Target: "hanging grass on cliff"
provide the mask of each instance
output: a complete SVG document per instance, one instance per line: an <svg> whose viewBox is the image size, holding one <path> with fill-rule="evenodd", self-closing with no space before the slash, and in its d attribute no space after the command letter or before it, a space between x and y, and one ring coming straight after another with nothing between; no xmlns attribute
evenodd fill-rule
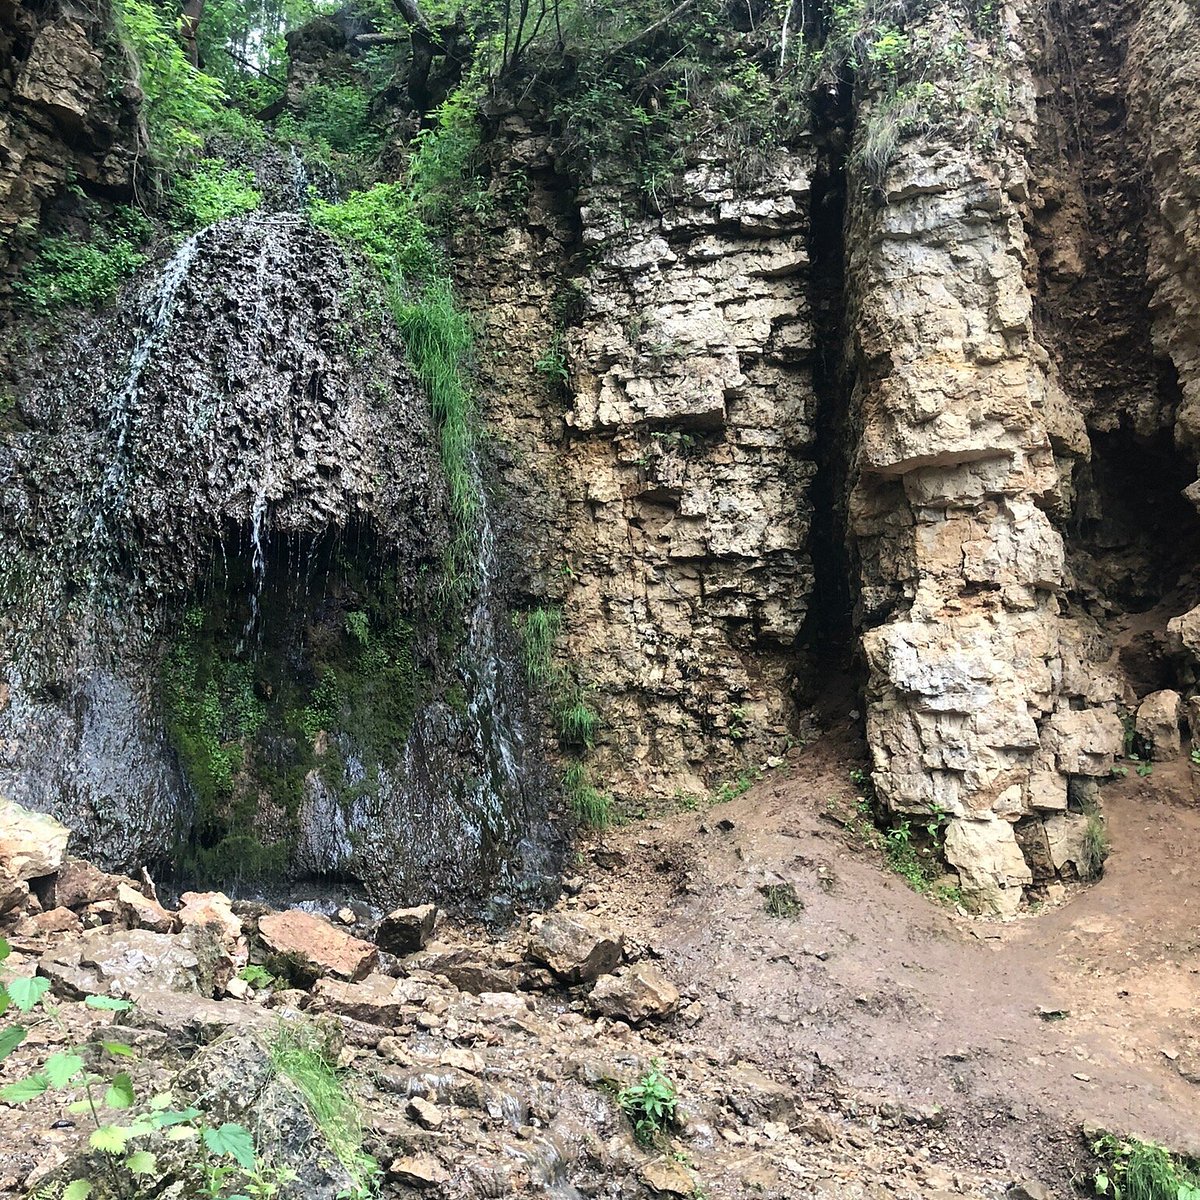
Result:
<svg viewBox="0 0 1200 1200"><path fill-rule="evenodd" d="M449 490L455 530L446 565L451 592L461 598L471 575L480 507L479 486L474 462L475 420L467 373L473 338L469 320L457 306L441 256L420 213L417 200L408 185L398 182L376 185L335 204L315 199L311 211L312 221L361 253L381 276L394 320L404 337L410 364L426 391L439 435L440 455Z"/></svg>

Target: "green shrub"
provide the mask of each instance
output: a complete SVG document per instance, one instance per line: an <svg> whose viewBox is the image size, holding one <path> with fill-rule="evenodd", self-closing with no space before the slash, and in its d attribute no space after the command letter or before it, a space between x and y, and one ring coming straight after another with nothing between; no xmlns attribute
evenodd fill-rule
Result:
<svg viewBox="0 0 1200 1200"><path fill-rule="evenodd" d="M622 1089L618 1094L618 1104L632 1123L637 1140L644 1146L649 1146L675 1122L677 1103L677 1089L671 1080L662 1072L660 1065L656 1060L636 1083Z"/></svg>
<svg viewBox="0 0 1200 1200"><path fill-rule="evenodd" d="M409 178L423 215L434 225L442 226L453 211L468 208L478 211L485 205L481 181L471 171L472 162L481 140L478 107L483 88L481 77L477 73L455 89L437 109L434 124L419 131L413 143L409 167Z"/></svg>
<svg viewBox="0 0 1200 1200"><path fill-rule="evenodd" d="M172 166L185 152L197 149L202 143L202 131L215 123L225 102L225 90L221 82L193 67L186 57L172 21L164 12L145 0L114 0L115 27L134 67L134 77L144 96L143 108L152 154L159 165Z"/></svg>
<svg viewBox="0 0 1200 1200"><path fill-rule="evenodd" d="M1161 1147L1131 1138L1123 1139L1104 1134L1092 1144L1092 1151L1106 1164L1093 1176L1093 1186L1097 1195L1119 1200L1200 1200L1200 1168L1195 1162L1175 1157Z"/></svg>
<svg viewBox="0 0 1200 1200"><path fill-rule="evenodd" d="M206 158L199 161L194 168L180 175L170 186L170 201L175 225L186 230L203 228L223 219L255 210L261 205L262 195L255 189L253 171L231 167L220 158Z"/></svg>
<svg viewBox="0 0 1200 1200"><path fill-rule="evenodd" d="M144 263L145 257L130 239L122 237L108 238L101 234L89 243L65 235L42 239L33 260L24 266L15 285L16 294L37 313L46 315L68 306L99 308L114 302L122 283Z"/></svg>
<svg viewBox="0 0 1200 1200"><path fill-rule="evenodd" d="M347 80L333 83L316 83L307 87L302 94L299 113L283 126L282 133L317 150L364 159L369 159L379 152L382 142L382 135L371 119L370 99L363 87L353 81Z"/></svg>

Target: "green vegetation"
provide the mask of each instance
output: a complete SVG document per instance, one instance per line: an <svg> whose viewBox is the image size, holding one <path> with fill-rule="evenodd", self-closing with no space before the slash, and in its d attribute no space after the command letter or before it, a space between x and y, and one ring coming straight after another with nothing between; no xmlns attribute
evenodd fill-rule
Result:
<svg viewBox="0 0 1200 1200"><path fill-rule="evenodd" d="M46 1002L51 981L38 977L10 976L0 982L0 1015L15 1008L20 1015L46 1027L36 1031L36 1042L55 1046L36 1070L0 1087L0 1100L12 1105L27 1103L51 1091L74 1093L78 1098L66 1105L68 1112L85 1116L90 1125L89 1148L97 1153L106 1189L116 1196L128 1199L141 1194L140 1180L156 1175L157 1155L136 1145L140 1139L172 1130L195 1137L195 1160L187 1164L200 1190L191 1193L215 1200L249 1194L267 1200L292 1178L289 1172L260 1167L251 1133L241 1125L229 1122L211 1126L198 1108L176 1109L167 1093L140 1104L127 1064L136 1057L135 1049L122 1041L106 1039L102 1026L85 1046L74 1043L58 1009ZM31 1031L22 1022L0 1025L0 1062L25 1043ZM98 1181L80 1177L63 1185L56 1200L88 1200ZM132 1002L105 995L88 995L84 1002L93 1009L118 1014L134 1008ZM0 937L0 964L7 960L11 951L8 941Z"/></svg>
<svg viewBox="0 0 1200 1200"><path fill-rule="evenodd" d="M409 166L409 179L424 218L434 228L445 229L453 213L465 211L485 212L489 203L483 182L472 168L481 138L479 103L486 83L477 69L439 106L434 115L434 124L419 131L413 141Z"/></svg>
<svg viewBox="0 0 1200 1200"><path fill-rule="evenodd" d="M525 674L530 687L541 689L547 698L560 746L573 756L564 771L563 782L564 793L579 822L586 827L604 829L613 823L612 798L592 785L589 771L582 760L594 746L601 726L600 719L588 700L588 694L571 669L559 666L554 659L555 645L562 629L562 611L555 607L539 607L514 617L521 644Z"/></svg>
<svg viewBox="0 0 1200 1200"><path fill-rule="evenodd" d="M381 276L396 324L403 335L411 367L425 388L439 435L442 466L448 482L455 533L446 561L446 578L451 595L461 600L473 575L480 500L475 460L476 424L467 371L474 336L469 320L456 305L451 284L412 190L405 183L391 183L356 192L337 205L315 200L311 214L314 222L359 251Z"/></svg>
<svg viewBox="0 0 1200 1200"><path fill-rule="evenodd" d="M614 823L612 797L598 790L592 785L589 771L586 765L577 759L568 763L563 776L564 793L579 823L586 828L601 830L608 828Z"/></svg>
<svg viewBox="0 0 1200 1200"><path fill-rule="evenodd" d="M1083 840L1083 860L1078 866L1081 878L1086 880L1099 878L1103 872L1104 865L1110 851L1110 844L1103 819L1098 809L1093 806L1085 809L1087 820Z"/></svg>
<svg viewBox="0 0 1200 1200"><path fill-rule="evenodd" d="M935 881L942 874L939 865L944 827L947 817L946 812L935 806L925 820L924 825L915 828L909 818L902 818L883 833L883 852L885 864L904 879L913 890L923 894L929 893ZM924 834L919 842L917 834ZM938 897L943 898L939 890Z"/></svg>
<svg viewBox="0 0 1200 1200"><path fill-rule="evenodd" d="M555 334L550 344L534 363L535 370L559 386L564 387L569 383L569 374L562 336L560 332Z"/></svg>
<svg viewBox="0 0 1200 1200"><path fill-rule="evenodd" d="M170 205L174 222L180 229L191 230L205 227L225 218L253 211L261 205L262 195L255 189L253 173L246 169L231 168L221 158L200 159L194 168L178 177L170 188Z"/></svg>
<svg viewBox="0 0 1200 1200"><path fill-rule="evenodd" d="M713 803L721 803L736 799L747 792L761 778L761 772L756 768L751 768L741 773L736 779L724 783L714 792Z"/></svg>
<svg viewBox="0 0 1200 1200"><path fill-rule="evenodd" d="M768 915L778 918L795 918L805 907L797 894L793 885L789 883L779 883L764 885L758 889L764 897L764 908Z"/></svg>
<svg viewBox="0 0 1200 1200"><path fill-rule="evenodd" d="M198 70L188 61L172 20L149 0L114 0L114 26L132 65L134 81L143 93L143 113L153 159L157 165L171 167L188 152L198 150L203 141L202 131L219 126L227 94L221 81Z"/></svg>
<svg viewBox="0 0 1200 1200"><path fill-rule="evenodd" d="M649 1068L635 1083L620 1090L617 1097L618 1104L632 1123L637 1140L644 1146L651 1146L675 1121L677 1102L677 1090L674 1084L662 1071L659 1063L655 1060Z"/></svg>
<svg viewBox="0 0 1200 1200"><path fill-rule="evenodd" d="M114 301L123 281L142 265L146 257L139 249L149 236L150 224L135 209L118 209L108 226L97 226L87 242L68 235L45 237L39 241L36 255L24 267L15 285L18 296L33 310L42 315L49 315L68 305L99 308Z"/></svg>
<svg viewBox="0 0 1200 1200"><path fill-rule="evenodd" d="M394 572L342 556L332 563L320 617L314 617L303 595L303 580L289 579L262 592L260 626L265 633L254 656L238 652L236 631L247 628L250 585L235 565L227 589L215 589L185 613L177 636L164 661L163 690L168 732L197 801L193 841L184 854L184 871L206 881L265 880L283 874L291 851L290 832L303 798L305 777L315 769L338 800L348 803L377 789L381 769L402 752L413 719L431 686ZM276 814L272 840L265 845L255 833L263 810ZM352 774L341 749L349 741L360 761Z"/></svg>
<svg viewBox="0 0 1200 1200"><path fill-rule="evenodd" d="M1095 1194L1115 1200L1200 1200L1200 1164L1174 1156L1161 1147L1132 1138L1122 1139L1106 1134L1093 1143L1092 1152L1105 1163L1092 1177Z"/></svg>
<svg viewBox="0 0 1200 1200"><path fill-rule="evenodd" d="M914 135L938 132L963 136L984 153L994 144L1011 101L1007 81L995 65L996 46L981 54L980 45L1000 37L999 10L993 0L969 0L964 6L964 23L956 29L907 27L904 11L885 0L834 0L828 7L828 28L822 45L798 47L798 67L810 87L855 75L858 87L871 95L858 127L853 154L868 189L879 191L901 142Z"/></svg>
<svg viewBox="0 0 1200 1200"><path fill-rule="evenodd" d="M381 1172L377 1161L363 1151L363 1133L358 1105L346 1089L343 1079L329 1058L323 1039L312 1026L297 1021L279 1025L268 1046L275 1071L295 1085L303 1095L312 1116L338 1160L355 1182L348 1200L363 1200L377 1193Z"/></svg>

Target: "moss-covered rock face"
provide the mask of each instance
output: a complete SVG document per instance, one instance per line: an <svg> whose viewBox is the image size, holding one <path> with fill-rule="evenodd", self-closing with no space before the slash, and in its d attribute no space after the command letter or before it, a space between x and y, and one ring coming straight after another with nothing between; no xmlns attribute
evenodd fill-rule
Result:
<svg viewBox="0 0 1200 1200"><path fill-rule="evenodd" d="M327 874L352 870L353 844L333 839L332 853L314 852L314 832L306 822L314 792L331 795L342 809L377 790L381 771L393 770L400 760L416 714L434 695L439 607L428 597L407 607L375 535L358 528L345 537L293 538L265 556L258 576L252 555L235 552L250 539L236 536L233 557L223 544L213 566L220 574L186 608L163 661L163 699L168 732L196 799L196 818L179 867L184 880L233 886L268 881L298 869Z"/></svg>
<svg viewBox="0 0 1200 1200"><path fill-rule="evenodd" d="M520 731L520 691L486 570L448 606L444 564L455 537L431 406L409 373L393 320L363 272L325 235L297 214L260 213L221 222L185 242L111 320L96 320L59 353L40 348L12 406L21 423L0 434L0 582L6 603L0 663L7 689L0 734L11 751L0 764L0 792L59 816L75 830L77 845L110 866L177 864L188 882L254 883L281 876L315 875L362 881L381 901L442 898L479 910L493 897L548 885L553 869L544 789Z"/></svg>

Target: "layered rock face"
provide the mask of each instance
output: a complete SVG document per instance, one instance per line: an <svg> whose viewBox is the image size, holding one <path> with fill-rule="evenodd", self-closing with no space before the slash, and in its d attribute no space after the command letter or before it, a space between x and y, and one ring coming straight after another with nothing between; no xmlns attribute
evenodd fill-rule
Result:
<svg viewBox="0 0 1200 1200"><path fill-rule="evenodd" d="M537 514L516 536L534 545L525 584L533 601L565 599L567 656L594 692L604 725L595 759L597 773L622 796L702 791L779 748L796 713L789 694L795 646L813 582L808 550L814 400L809 365L812 337L807 301L809 154L784 155L752 190L736 185L725 160L700 164L687 175L669 215L634 215L644 202L636 193L600 187L581 198L578 226L558 214L548 140L511 119L501 168L534 180L524 231L510 233L486 280L466 279L496 351L489 420L505 431L510 447L504 479ZM532 365L560 336L563 311L569 315L561 381L531 386ZM559 288L537 281L582 251L590 263Z"/></svg>
<svg viewBox="0 0 1200 1200"><path fill-rule="evenodd" d="M1032 263L1020 209L1028 194L1027 169L1019 144L987 157L965 140L953 145L904 144L888 172L881 204L867 197L852 205L848 229L851 318L858 361L854 405L861 430L851 502L851 525L860 557L863 646L870 670L867 725L877 790L893 811L947 813L946 857L961 873L965 890L1008 912L1014 910L1032 875L1016 839L1015 823L1028 813L1066 811L1071 777L1106 776L1122 739L1115 680L1088 660L1081 632L1062 615L1065 547L1046 510L1061 505L1054 447L1087 455L1086 433L1054 378L1046 351L1035 341L1026 275ZM1028 99L1028 80L998 57L996 68L1011 72L1018 104ZM954 36L954 22L942 11L936 37Z"/></svg>
<svg viewBox="0 0 1200 1200"><path fill-rule="evenodd" d="M67 5L43 7L6 0L0 4L0 269L8 262L14 237L35 233L45 207L54 201L68 182L76 182L91 194L117 200L128 200L133 190L137 142L136 89L129 85L114 95L108 81L125 75L108 38L107 6Z"/></svg>

